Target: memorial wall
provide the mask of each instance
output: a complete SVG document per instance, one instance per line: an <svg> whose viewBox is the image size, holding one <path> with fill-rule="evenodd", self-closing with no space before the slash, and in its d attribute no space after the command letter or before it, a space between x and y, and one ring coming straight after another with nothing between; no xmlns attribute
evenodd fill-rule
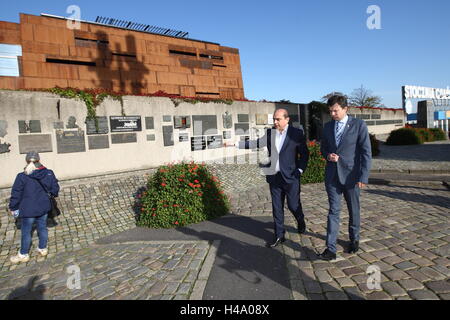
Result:
<svg viewBox="0 0 450 320"><path fill-rule="evenodd" d="M194 104L183 102L176 107L170 98L127 96L123 97L123 110L120 102L106 98L101 105L97 107L97 121L87 119L87 110L83 101L68 99L50 93L0 90L0 164L3 169L0 178L0 188L7 188L11 186L17 173L22 171L25 165L25 154L29 151L34 150L40 152L42 164L53 170L60 180L156 167L165 163L181 161L207 161L246 154L252 151L223 148L224 141L237 141L256 138L263 135L265 127L272 127L272 115L277 105L273 103L235 101L232 105L217 103L200 103Z"/></svg>

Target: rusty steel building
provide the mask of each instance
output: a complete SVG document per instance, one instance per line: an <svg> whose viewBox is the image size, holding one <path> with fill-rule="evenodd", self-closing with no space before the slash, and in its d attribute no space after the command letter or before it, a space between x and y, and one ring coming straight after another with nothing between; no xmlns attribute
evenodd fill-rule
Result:
<svg viewBox="0 0 450 320"><path fill-rule="evenodd" d="M43 14L39 16L20 13L20 23L0 21L0 89L30 89L59 87L94 88L101 88L133 94L150 94L160 91L181 96L229 99L244 99L243 84L240 63L239 50L214 43L186 38L188 33L120 20L98 17L96 22L80 21L74 29L76 22L60 17Z"/></svg>

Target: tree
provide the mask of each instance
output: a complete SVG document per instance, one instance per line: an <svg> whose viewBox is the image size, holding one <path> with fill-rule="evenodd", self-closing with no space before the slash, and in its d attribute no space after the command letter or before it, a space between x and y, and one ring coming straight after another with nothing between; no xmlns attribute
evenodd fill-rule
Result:
<svg viewBox="0 0 450 320"><path fill-rule="evenodd" d="M381 104L382 98L378 96L372 94L372 91L365 88L364 88L362 84L361 87L353 90L352 94L349 96L348 101L349 106L380 107L384 106Z"/></svg>

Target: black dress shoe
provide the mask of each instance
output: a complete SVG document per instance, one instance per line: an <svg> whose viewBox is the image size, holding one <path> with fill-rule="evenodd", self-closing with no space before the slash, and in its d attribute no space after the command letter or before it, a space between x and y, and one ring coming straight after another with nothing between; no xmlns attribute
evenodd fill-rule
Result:
<svg viewBox="0 0 450 320"><path fill-rule="evenodd" d="M303 220L299 222L298 225L298 233L301 234L305 233L306 229L306 225L304 220Z"/></svg>
<svg viewBox="0 0 450 320"><path fill-rule="evenodd" d="M271 248L273 248L284 242L285 242L285 238L283 237L279 238L278 238L272 243L268 243L267 242L266 247Z"/></svg>
<svg viewBox="0 0 450 320"><path fill-rule="evenodd" d="M348 253L356 253L359 249L359 241L353 241L349 243Z"/></svg>
<svg viewBox="0 0 450 320"><path fill-rule="evenodd" d="M328 249L325 249L323 253L318 255L322 260L324 260L328 261L336 259L336 254L332 252Z"/></svg>

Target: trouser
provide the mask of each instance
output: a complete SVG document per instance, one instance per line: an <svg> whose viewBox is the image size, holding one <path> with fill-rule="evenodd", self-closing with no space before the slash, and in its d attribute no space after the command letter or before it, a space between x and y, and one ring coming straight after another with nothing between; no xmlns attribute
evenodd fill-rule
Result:
<svg viewBox="0 0 450 320"><path fill-rule="evenodd" d="M337 251L336 246L337 238L339 233L340 217L342 193L343 194L346 202L349 213L349 229L348 229L350 241L359 241L360 223L360 189L357 185L345 186L338 181L337 175L336 174L331 182L326 184L326 190L328 195L329 209L327 223L327 234L326 245L329 250L335 253Z"/></svg>
<svg viewBox="0 0 450 320"><path fill-rule="evenodd" d="M33 223L36 221L36 225L39 241L39 246L38 244L39 249L46 249L48 240L47 219L47 213L42 216L38 217L26 218L27 217L22 218L21 233L21 245L20 254L28 254L30 249L31 244L32 232Z"/></svg>
<svg viewBox="0 0 450 320"><path fill-rule="evenodd" d="M300 197L300 180L296 179L294 183L288 184L285 181L282 177L281 173L278 172L275 176L275 182L269 183L272 201L272 210L274 222L274 231L276 238L284 237L285 232L284 223L284 207L285 199L287 198L288 209L292 212L297 222L303 221L304 217Z"/></svg>

